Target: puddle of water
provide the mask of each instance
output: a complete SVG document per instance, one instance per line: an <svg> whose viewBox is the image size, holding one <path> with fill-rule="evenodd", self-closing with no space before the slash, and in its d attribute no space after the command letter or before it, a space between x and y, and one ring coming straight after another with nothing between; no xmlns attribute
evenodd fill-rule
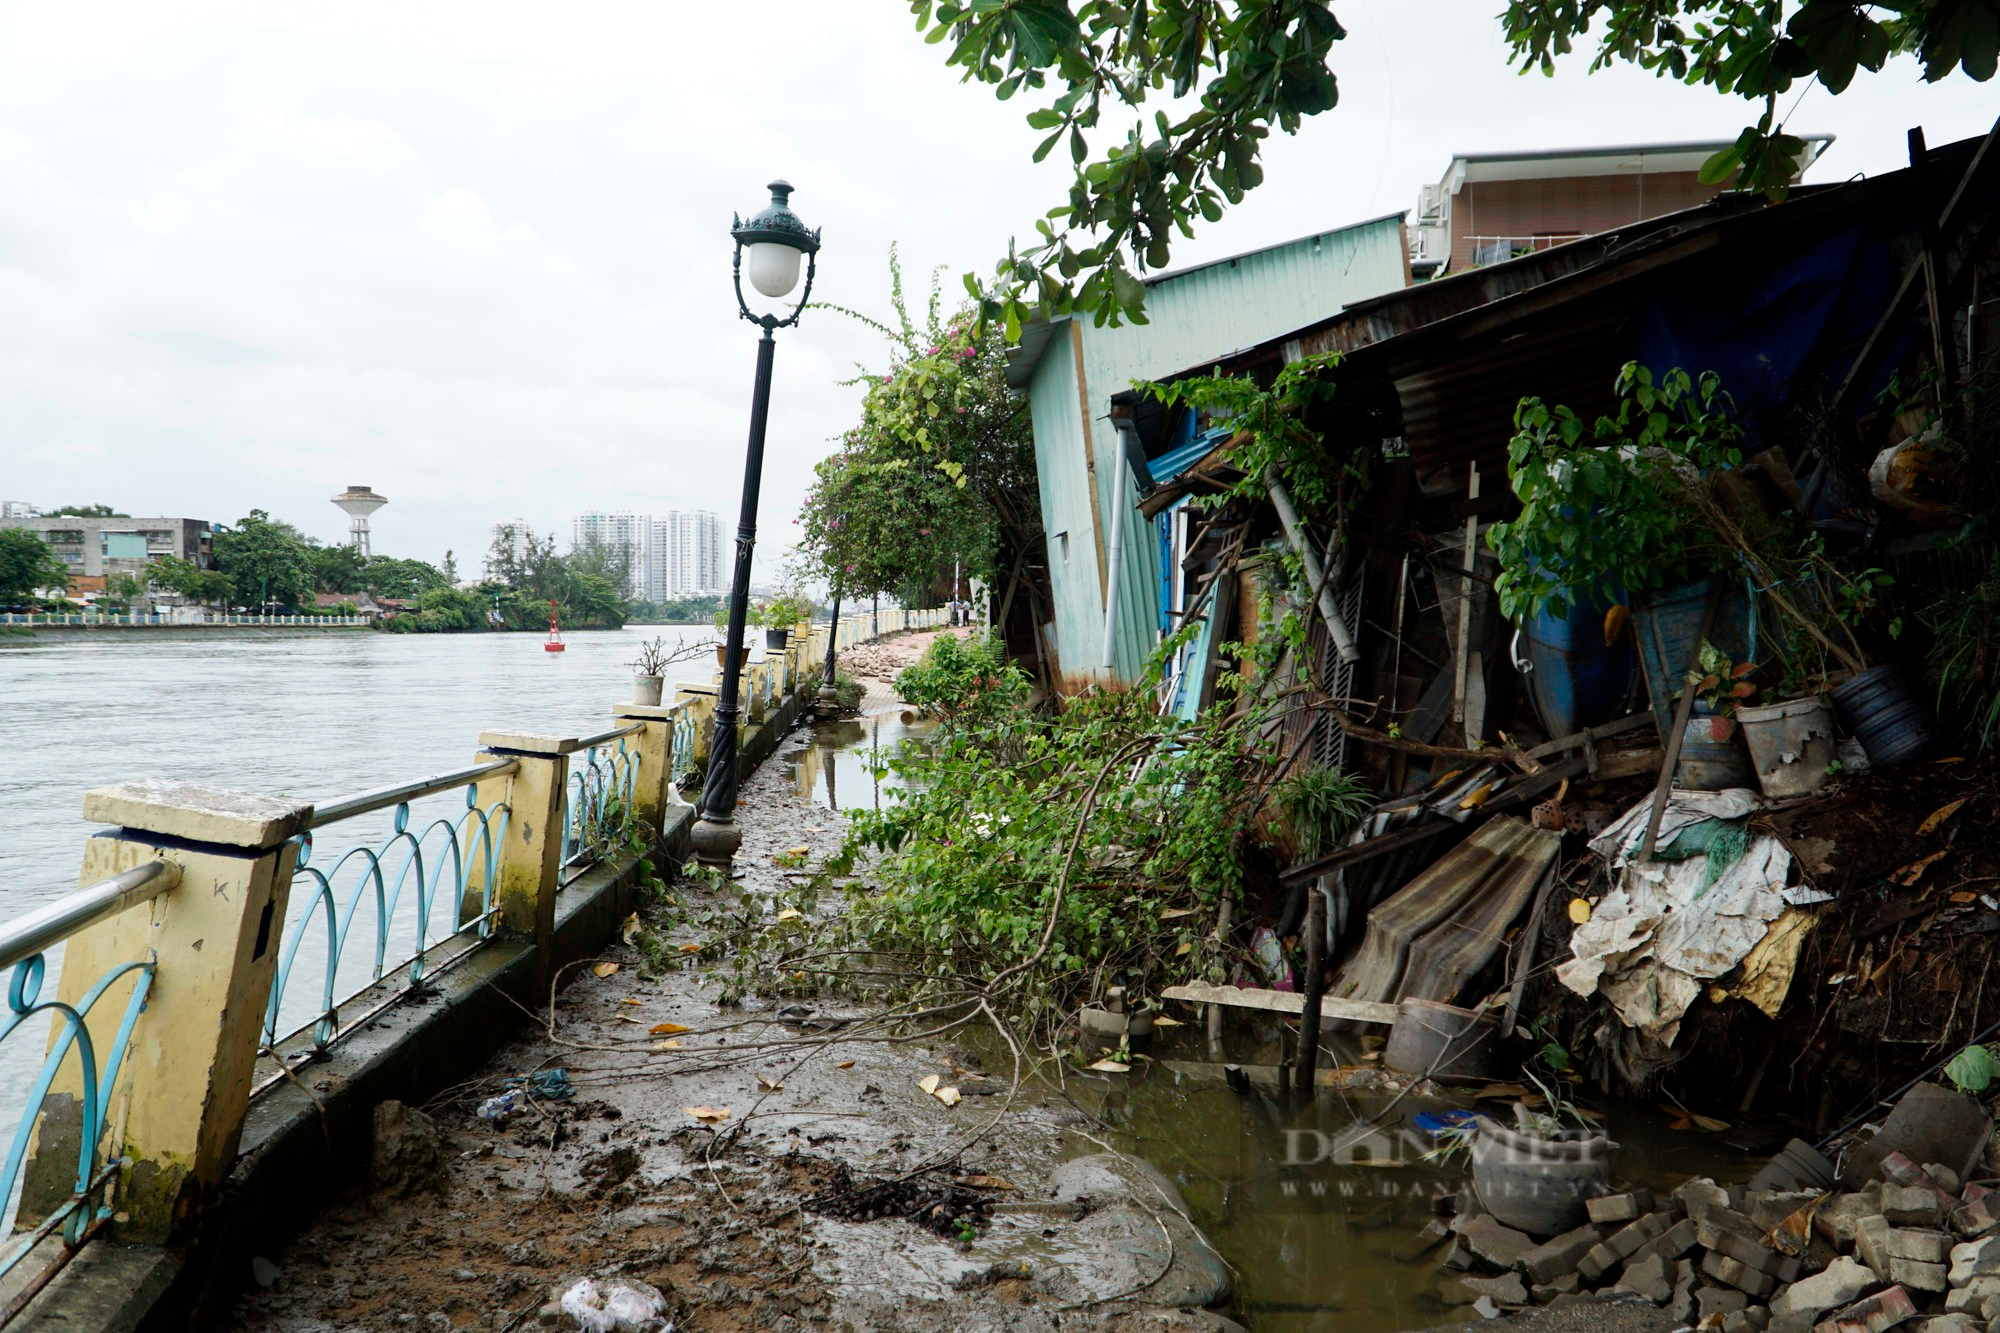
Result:
<svg viewBox="0 0 2000 1333"><path fill-rule="evenodd" d="M907 711L891 710L812 727L806 745L778 756L800 799L830 809L881 809L885 790L903 785L899 778L870 771L878 756L891 756L904 740L921 736L932 724Z"/></svg>
<svg viewBox="0 0 2000 1333"><path fill-rule="evenodd" d="M1236 1317L1258 1333L1388 1333L1462 1321L1468 1314L1438 1300L1441 1249L1415 1254L1417 1233L1435 1214L1434 1200L1461 1187L1467 1166L1422 1160L1433 1143L1411 1120L1420 1111L1474 1106L1469 1096L1401 1099L1322 1090L1311 1100L1278 1092L1274 1070L1279 1051L1276 1024L1232 1015L1227 1057L1251 1073L1249 1092L1231 1090L1194 1027L1157 1035L1151 1056L1127 1075L1089 1076L1069 1084L1073 1096L1113 1128L1109 1143L1151 1161L1177 1183L1198 1223L1237 1272ZM1619 1148L1614 1160L1618 1178L1663 1191L1697 1174L1738 1181L1762 1165L1699 1134L1671 1131L1662 1112L1620 1104L1607 1109L1605 1125ZM1360 1049L1341 1049L1341 1063L1358 1062Z"/></svg>

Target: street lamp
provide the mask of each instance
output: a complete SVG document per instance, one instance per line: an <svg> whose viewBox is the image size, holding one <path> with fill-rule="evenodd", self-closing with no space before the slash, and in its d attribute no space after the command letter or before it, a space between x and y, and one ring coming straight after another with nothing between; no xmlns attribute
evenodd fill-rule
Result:
<svg viewBox="0 0 2000 1333"><path fill-rule="evenodd" d="M744 659L744 637L775 343L774 330L795 325L809 299L820 241L820 231L808 228L787 205L792 186L780 179L770 183L771 203L747 222L733 216L731 233L734 240L733 279L741 317L763 330L759 342L723 664L699 819L690 834L691 847L701 864L727 869L743 839L734 819L738 787L737 724L740 714L739 681ZM805 260L805 288L787 316L754 312L744 298L743 283L746 249L750 284L760 296L781 302L798 284L801 259Z"/></svg>

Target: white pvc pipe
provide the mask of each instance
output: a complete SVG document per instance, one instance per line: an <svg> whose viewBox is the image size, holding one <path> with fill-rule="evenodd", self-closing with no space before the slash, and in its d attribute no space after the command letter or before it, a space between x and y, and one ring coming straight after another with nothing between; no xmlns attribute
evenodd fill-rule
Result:
<svg viewBox="0 0 2000 1333"><path fill-rule="evenodd" d="M1126 505L1123 499L1123 475L1115 472L1112 483L1114 493L1113 522L1109 547L1108 584L1105 595L1102 660L1102 667L1112 669L1115 665L1116 627L1122 569L1122 547Z"/></svg>

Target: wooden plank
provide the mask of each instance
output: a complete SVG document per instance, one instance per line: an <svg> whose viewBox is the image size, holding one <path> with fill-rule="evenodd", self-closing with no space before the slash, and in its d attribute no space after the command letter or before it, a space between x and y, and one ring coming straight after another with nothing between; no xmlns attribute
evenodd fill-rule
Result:
<svg viewBox="0 0 2000 1333"><path fill-rule="evenodd" d="M1299 993L1193 983L1165 988L1162 998L1296 1015L1304 1012L1304 997ZM1322 999L1320 1009L1322 1018L1342 1021L1393 1024L1398 1013L1395 1004L1343 1000L1329 996Z"/></svg>

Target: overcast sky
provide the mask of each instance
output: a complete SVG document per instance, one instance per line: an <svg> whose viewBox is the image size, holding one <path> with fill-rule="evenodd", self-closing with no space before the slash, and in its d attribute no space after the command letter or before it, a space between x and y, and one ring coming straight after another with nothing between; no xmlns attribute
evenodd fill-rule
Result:
<svg viewBox="0 0 2000 1333"><path fill-rule="evenodd" d="M826 232L817 297L885 314L888 245L900 242L909 272L982 270L1064 190L1057 167L1033 168L1022 106L959 83L914 33L903 0L767 0L746 4L342 0L338 3L0 1L0 498L231 520L259 506L330 542L346 527L327 497L351 483L370 484L392 501L375 519L376 551L478 566L492 522L517 516L568 538L572 516L589 509L713 508L734 529L754 347L729 290L729 215L760 207L768 178L789 177L799 213ZM1508 73L1492 0L1349 0L1334 7L1352 35L1335 50L1342 103L1268 151L1266 185L1173 257L1176 266L1405 208L1456 152L1733 136L1748 116L1742 104L1631 72L1586 76L1582 58L1552 80ZM853 417L852 364L883 359L876 334L818 311L781 338L763 502L760 573L776 568L809 468ZM1926 88L1907 61L1839 97L1809 90L1789 126L1839 139L1808 179L1828 181L1903 165L1905 128L1923 123L1934 145L1987 130L2000 94L1962 79Z"/></svg>

